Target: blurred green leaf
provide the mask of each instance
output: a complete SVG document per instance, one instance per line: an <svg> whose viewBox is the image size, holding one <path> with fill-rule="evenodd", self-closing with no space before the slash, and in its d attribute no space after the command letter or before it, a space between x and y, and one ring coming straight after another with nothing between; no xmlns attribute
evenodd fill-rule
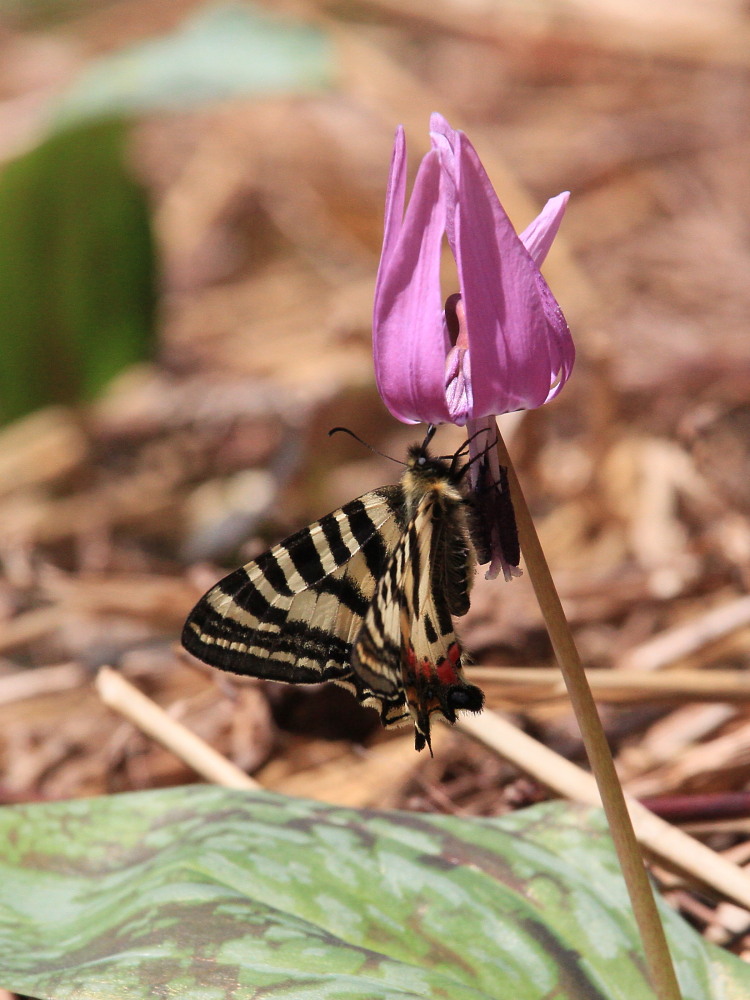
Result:
<svg viewBox="0 0 750 1000"><path fill-rule="evenodd" d="M127 170L124 160L125 126L119 121L92 123L54 136L5 167L0 177L0 421L11 419L50 402L67 403L92 397L118 370L143 358L151 351L154 304L154 251L145 193Z"/></svg>
<svg viewBox="0 0 750 1000"><path fill-rule="evenodd" d="M40 998L100 1000L185 996L193 1000L270 996L295 1000L390 1000L414 998L543 1000L652 1000L625 891L601 813L549 803L499 819L480 820L419 814L359 812L306 801L197 786L90 800L7 807L0 812L0 986ZM661 906L685 1000L742 1000L750 995L750 967L705 942L672 911Z"/></svg>
<svg viewBox="0 0 750 1000"><path fill-rule="evenodd" d="M0 0L0 11L6 24L15 29L19 28L23 30L46 29L57 25L72 17L80 16L93 10L114 4L118 0Z"/></svg>
<svg viewBox="0 0 750 1000"><path fill-rule="evenodd" d="M89 118L136 114L159 109L191 107L199 103L280 90L294 90L319 86L329 81L333 73L331 48L324 34L317 29L282 18L273 18L248 4L232 4L207 8L185 22L178 31L168 36L146 41L93 62L70 89L56 111L54 122L59 126Z"/></svg>

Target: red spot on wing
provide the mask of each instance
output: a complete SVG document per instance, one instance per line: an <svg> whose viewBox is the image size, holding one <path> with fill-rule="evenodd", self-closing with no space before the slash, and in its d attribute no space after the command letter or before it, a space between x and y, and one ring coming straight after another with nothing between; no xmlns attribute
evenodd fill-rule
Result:
<svg viewBox="0 0 750 1000"><path fill-rule="evenodd" d="M410 641L403 649L405 673L407 677L416 678L420 676L426 680L428 680L433 676L435 668L429 656L423 656L419 661L413 645Z"/></svg>
<svg viewBox="0 0 750 1000"><path fill-rule="evenodd" d="M446 685L452 685L460 683L460 678L454 666L447 660L443 660L437 667L436 672L440 683Z"/></svg>
<svg viewBox="0 0 750 1000"><path fill-rule="evenodd" d="M452 685L461 683L461 678L459 674L461 652L457 642L452 642L447 651L447 656L439 661L436 667L437 676L441 683L447 685Z"/></svg>
<svg viewBox="0 0 750 1000"><path fill-rule="evenodd" d="M437 663L433 663L430 657L424 655L419 661L413 645L410 641L403 649L403 661L405 677L416 679L420 677L426 680L436 677L442 685L453 685L463 683L459 672L461 665L461 651L457 642L452 642L448 648L446 657L441 657Z"/></svg>
<svg viewBox="0 0 750 1000"><path fill-rule="evenodd" d="M425 656L423 657L419 666L419 672L425 679L429 679L433 673L433 666L429 658Z"/></svg>

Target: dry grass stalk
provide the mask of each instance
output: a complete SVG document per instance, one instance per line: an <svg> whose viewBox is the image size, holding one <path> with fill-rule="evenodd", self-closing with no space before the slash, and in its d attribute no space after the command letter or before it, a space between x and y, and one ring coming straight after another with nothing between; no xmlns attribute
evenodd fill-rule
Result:
<svg viewBox="0 0 750 1000"><path fill-rule="evenodd" d="M67 609L58 603L47 607L39 608L25 613L5 623L0 634L0 652L4 652L33 642L42 638L61 626L67 617Z"/></svg>
<svg viewBox="0 0 750 1000"><path fill-rule="evenodd" d="M627 805L637 837L642 846L665 864L744 907L750 908L750 876L744 870L676 828L666 823L629 797ZM463 718L459 724L464 731L479 739L521 769L567 799L600 807L601 801L595 780L591 775L524 733L495 713L487 712L480 716Z"/></svg>
<svg viewBox="0 0 750 1000"><path fill-rule="evenodd" d="M726 775L745 773L750 762L750 722L746 722L708 742L683 750L681 754L653 771L628 781L628 789L630 793L639 797L662 794L666 791L703 788L725 784L722 780Z"/></svg>
<svg viewBox="0 0 750 1000"><path fill-rule="evenodd" d="M617 669L648 671L661 669L670 664L699 652L707 646L750 625L750 596L744 596L709 611L685 624L666 631L630 650L617 659Z"/></svg>
<svg viewBox="0 0 750 1000"><path fill-rule="evenodd" d="M86 670L77 663L67 663L55 666L43 667L32 670L26 670L0 677L0 704L5 704L70 690L81 685L86 680Z"/></svg>
<svg viewBox="0 0 750 1000"><path fill-rule="evenodd" d="M637 744L627 746L622 749L617 758L617 769L623 783L680 757L686 749L708 738L738 714L733 706L722 703L709 705L689 705L679 708L650 726Z"/></svg>
<svg viewBox="0 0 750 1000"><path fill-rule="evenodd" d="M160 743L208 780L229 788L257 789L260 785L180 723L171 718L168 714L111 668L103 667L96 677L96 687L102 700L106 705L126 718L142 731Z"/></svg>
<svg viewBox="0 0 750 1000"><path fill-rule="evenodd" d="M674 670L666 673L650 674L635 671L627 673L608 669L587 670L587 677L593 693L598 700L606 702L636 702L657 700L678 701L682 700L732 702L750 701L750 675L740 670ZM556 668L521 668L484 666L469 668L468 672L475 682L484 684L504 699L523 701L530 699L541 700L565 697L566 689L560 671Z"/></svg>

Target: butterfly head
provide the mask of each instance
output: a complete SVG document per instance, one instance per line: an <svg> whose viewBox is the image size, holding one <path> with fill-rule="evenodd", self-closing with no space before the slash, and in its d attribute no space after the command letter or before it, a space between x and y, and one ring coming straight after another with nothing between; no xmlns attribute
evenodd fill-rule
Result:
<svg viewBox="0 0 750 1000"><path fill-rule="evenodd" d="M454 485L460 481L462 475L456 475L456 461L447 461L454 456L434 456L428 449L437 429L435 425L430 425L422 442L412 445L408 450L406 463L407 469L406 476L416 487L420 492L426 487L433 487L443 483Z"/></svg>
<svg viewBox="0 0 750 1000"><path fill-rule="evenodd" d="M440 480L449 478L449 466L443 459L431 455L425 444L415 444L409 448L407 456L407 470L420 479L429 480L435 479Z"/></svg>
<svg viewBox="0 0 750 1000"><path fill-rule="evenodd" d="M437 430L436 425L429 425L423 443L410 446L407 457L407 475L410 470L419 478L426 480L443 480L455 485L461 482L473 464L478 461L486 461L486 455L490 448L494 446L494 442L488 442L471 458L466 458L474 440L489 433L488 428L481 428L467 439L452 455L433 456L429 451L428 447Z"/></svg>

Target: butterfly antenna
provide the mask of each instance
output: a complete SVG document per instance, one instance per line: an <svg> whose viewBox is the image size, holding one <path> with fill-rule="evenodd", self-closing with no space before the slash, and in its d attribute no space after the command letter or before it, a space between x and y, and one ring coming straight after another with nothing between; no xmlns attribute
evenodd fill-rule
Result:
<svg viewBox="0 0 750 1000"><path fill-rule="evenodd" d="M347 434L374 453L382 457L401 465L406 465L407 463L401 460L392 457L380 451L365 441L349 428L338 426L329 430L328 435L329 437L340 431Z"/></svg>
<svg viewBox="0 0 750 1000"><path fill-rule="evenodd" d="M453 468L454 474L457 479L462 479L475 462L481 462L487 459L487 455L493 446L497 445L497 434L493 442L488 442L485 447L468 461L459 469ZM458 456L457 454L454 458L454 466Z"/></svg>
<svg viewBox="0 0 750 1000"><path fill-rule="evenodd" d="M457 451L451 454L438 456L439 459L447 461L451 458L454 462L465 454L469 448L471 442L480 435L484 433L491 433L491 428L485 427L486 428L481 428L469 437L466 440L458 449Z"/></svg>
<svg viewBox="0 0 750 1000"><path fill-rule="evenodd" d="M470 443L482 433L491 433L491 428L481 428L480 430L471 435L463 445L456 451L452 457L451 468L454 474L461 480L473 463L485 458L490 449L496 445L498 439L496 432L494 441L486 443L485 447L459 469L457 469L459 459L463 457L469 449Z"/></svg>

